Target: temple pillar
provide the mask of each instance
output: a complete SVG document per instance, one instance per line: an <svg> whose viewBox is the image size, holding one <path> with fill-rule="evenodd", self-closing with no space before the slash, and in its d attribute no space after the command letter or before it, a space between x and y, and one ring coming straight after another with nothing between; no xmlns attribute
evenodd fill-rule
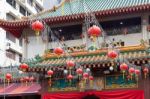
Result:
<svg viewBox="0 0 150 99"><path fill-rule="evenodd" d="M142 27L141 25L142 32L141 30L143 36L143 40L146 41L150 40L149 39L148 34L147 27L149 23L149 18L148 13L147 15L146 13L142 15L141 18L141 23Z"/></svg>

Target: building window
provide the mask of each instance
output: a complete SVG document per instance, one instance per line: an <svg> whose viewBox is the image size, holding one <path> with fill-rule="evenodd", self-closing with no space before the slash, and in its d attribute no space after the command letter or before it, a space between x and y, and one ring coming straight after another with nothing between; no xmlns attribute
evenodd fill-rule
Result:
<svg viewBox="0 0 150 99"><path fill-rule="evenodd" d="M6 32L6 38L11 41L15 43L16 43L16 37L10 33L8 32Z"/></svg>
<svg viewBox="0 0 150 99"><path fill-rule="evenodd" d="M22 55L19 55L19 62L22 62Z"/></svg>
<svg viewBox="0 0 150 99"><path fill-rule="evenodd" d="M20 13L24 15L25 16L26 16L26 12L25 7L24 9L21 5L19 10L20 12Z"/></svg>
<svg viewBox="0 0 150 99"><path fill-rule="evenodd" d="M37 12L43 11L42 10L36 3L35 8Z"/></svg>
<svg viewBox="0 0 150 99"><path fill-rule="evenodd" d="M82 38L81 37L82 29L82 25L80 24L78 25L74 25L66 26L62 27L52 28L53 33L51 33L53 34L49 33L49 38L50 36L49 40L52 41L56 41L57 39L62 40L74 40Z"/></svg>
<svg viewBox="0 0 150 99"><path fill-rule="evenodd" d="M16 1L14 0L7 0L5 1L13 7L16 8Z"/></svg>
<svg viewBox="0 0 150 99"><path fill-rule="evenodd" d="M28 4L32 6L33 6L33 0L27 0Z"/></svg>
<svg viewBox="0 0 150 99"><path fill-rule="evenodd" d="M22 39L19 39L19 46L22 46Z"/></svg>
<svg viewBox="0 0 150 99"><path fill-rule="evenodd" d="M108 21L102 22L100 23L102 26L104 30L107 34L108 35L121 35L122 34L127 35L125 34L140 33L141 31L141 18L139 17L134 17L136 18L131 18L118 20Z"/></svg>
<svg viewBox="0 0 150 99"><path fill-rule="evenodd" d="M6 50L6 56L11 59L15 60L16 56L15 58L16 53L14 51L10 50Z"/></svg>
<svg viewBox="0 0 150 99"><path fill-rule="evenodd" d="M6 19L10 21L13 20L17 19L12 15L8 13L6 15Z"/></svg>
<svg viewBox="0 0 150 99"><path fill-rule="evenodd" d="M27 16L30 16L31 14L31 13L27 11Z"/></svg>

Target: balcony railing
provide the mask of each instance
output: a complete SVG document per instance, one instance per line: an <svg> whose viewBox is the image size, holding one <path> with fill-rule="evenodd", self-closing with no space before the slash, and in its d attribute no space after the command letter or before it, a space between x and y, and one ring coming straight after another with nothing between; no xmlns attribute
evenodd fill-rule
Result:
<svg viewBox="0 0 150 99"><path fill-rule="evenodd" d="M136 26L131 26L119 28L106 29L105 32L108 33L106 34L110 36L113 35L123 35L135 33L140 33L141 31L141 25L134 25Z"/></svg>

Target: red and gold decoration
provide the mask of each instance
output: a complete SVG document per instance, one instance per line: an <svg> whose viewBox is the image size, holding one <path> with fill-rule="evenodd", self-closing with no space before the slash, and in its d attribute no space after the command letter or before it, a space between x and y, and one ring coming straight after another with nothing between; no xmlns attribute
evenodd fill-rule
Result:
<svg viewBox="0 0 150 99"><path fill-rule="evenodd" d="M35 79L33 76L29 78L29 80L32 84Z"/></svg>
<svg viewBox="0 0 150 99"><path fill-rule="evenodd" d="M134 72L135 74L135 70L132 66L130 69L129 67L129 73L131 76L131 81L133 77Z"/></svg>
<svg viewBox="0 0 150 99"><path fill-rule="evenodd" d="M44 27L43 23L37 20L38 21L33 22L32 24L32 28L35 32L36 36L39 36L41 31L45 28Z"/></svg>
<svg viewBox="0 0 150 99"><path fill-rule="evenodd" d="M66 62L68 68L71 69L75 66L75 62L71 60Z"/></svg>
<svg viewBox="0 0 150 99"><path fill-rule="evenodd" d="M76 72L78 75L82 75L83 71L81 68L78 68L76 71Z"/></svg>
<svg viewBox="0 0 150 99"><path fill-rule="evenodd" d="M67 78L69 81L70 83L71 81L73 78L73 77L70 73L67 77Z"/></svg>
<svg viewBox="0 0 150 99"><path fill-rule="evenodd" d="M149 70L146 66L143 70L145 79L147 78L147 74L149 73Z"/></svg>
<svg viewBox="0 0 150 99"><path fill-rule="evenodd" d="M138 77L140 73L140 70L139 69L135 69L136 80L137 79L138 81Z"/></svg>
<svg viewBox="0 0 150 99"><path fill-rule="evenodd" d="M20 65L20 69L24 72L30 67L26 64L24 63Z"/></svg>
<svg viewBox="0 0 150 99"><path fill-rule="evenodd" d="M30 79L27 75L24 79L26 83L26 87L27 86Z"/></svg>
<svg viewBox="0 0 150 99"><path fill-rule="evenodd" d="M124 63L120 65L120 68L123 74L123 80L124 78L125 72L128 68L128 65Z"/></svg>
<svg viewBox="0 0 150 99"><path fill-rule="evenodd" d="M88 29L88 33L90 37L92 40L93 41L95 42L96 38L100 35L101 35L102 31L101 30L98 26L94 25Z"/></svg>
<svg viewBox="0 0 150 99"><path fill-rule="evenodd" d="M93 76L89 76L90 85L91 89L93 87L93 83L94 77Z"/></svg>
<svg viewBox="0 0 150 99"><path fill-rule="evenodd" d="M50 77L48 83L51 88L52 81L51 78L54 73L52 70L48 70L47 73L48 76Z"/></svg>
<svg viewBox="0 0 150 99"><path fill-rule="evenodd" d="M117 52L112 50L113 51L108 51L108 52L107 56L112 59L114 59L118 56Z"/></svg>
<svg viewBox="0 0 150 99"><path fill-rule="evenodd" d="M47 74L50 78L52 76L54 72L52 70L48 70L50 71L47 71Z"/></svg>
<svg viewBox="0 0 150 99"><path fill-rule="evenodd" d="M54 49L54 53L59 57L64 53L64 50L62 48L58 47Z"/></svg>
<svg viewBox="0 0 150 99"><path fill-rule="evenodd" d="M12 80L12 75L9 73L7 73L5 77L8 83L8 85L9 85L11 78Z"/></svg>
<svg viewBox="0 0 150 99"><path fill-rule="evenodd" d="M83 70L80 68L79 67L76 71L77 75L78 73L79 79L80 81L81 79L81 77L83 73Z"/></svg>

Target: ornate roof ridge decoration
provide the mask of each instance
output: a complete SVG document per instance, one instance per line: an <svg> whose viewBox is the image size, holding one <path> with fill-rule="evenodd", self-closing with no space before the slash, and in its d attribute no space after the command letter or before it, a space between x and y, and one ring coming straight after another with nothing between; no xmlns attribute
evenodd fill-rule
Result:
<svg viewBox="0 0 150 99"><path fill-rule="evenodd" d="M85 56L99 54L103 54L108 52L108 48L102 48L104 49L99 49L95 51L87 51L73 52L69 54L74 57L79 56ZM132 46L118 47L117 49L121 50L119 51L122 52L130 51L141 50L145 50L145 46L141 45L135 45L137 46ZM58 56L53 53L46 53L41 57L45 59L53 58L57 58ZM66 56L66 54L62 55L65 56Z"/></svg>
<svg viewBox="0 0 150 99"><path fill-rule="evenodd" d="M104 52L99 51L99 50L92 53L92 55L84 55L84 53L82 54L77 54L81 56L73 56L74 60L81 65L85 67L96 67L94 66L103 67L108 67L114 64L118 64L118 58L116 62L109 59L106 52L109 51L106 49L102 51ZM30 66L28 70L26 71L39 71L48 70L48 68L65 68L66 64L67 58L63 57L57 58L59 57L44 58L40 56L37 56L36 58L29 62L25 62ZM120 48L120 53L119 57L123 57L129 60L130 63L135 64L135 63L139 65L140 63L144 64L149 62L150 57L150 53L146 51L145 46L140 45L138 46L132 46L124 47Z"/></svg>

